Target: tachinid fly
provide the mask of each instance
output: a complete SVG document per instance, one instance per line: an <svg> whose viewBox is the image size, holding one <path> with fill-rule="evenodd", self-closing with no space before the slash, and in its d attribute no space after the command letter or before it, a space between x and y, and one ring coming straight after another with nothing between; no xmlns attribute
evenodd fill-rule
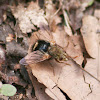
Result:
<svg viewBox="0 0 100 100"><path fill-rule="evenodd" d="M67 55L61 47L55 44L53 44L53 45L46 41L42 40L38 40L33 46L33 52L31 52L31 53L27 55L23 58L20 60L20 64L25 65L32 64L33 63L37 63L48 59L53 58L57 60L58 61L64 61L69 60L67 58L69 57Z"/></svg>

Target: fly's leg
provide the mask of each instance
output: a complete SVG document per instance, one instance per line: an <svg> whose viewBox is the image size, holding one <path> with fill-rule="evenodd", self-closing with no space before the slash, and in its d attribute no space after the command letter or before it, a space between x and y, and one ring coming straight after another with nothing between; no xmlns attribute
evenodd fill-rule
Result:
<svg viewBox="0 0 100 100"><path fill-rule="evenodd" d="M55 75L55 73L54 68L51 63L50 61L49 61L51 68L52 66L53 72L54 77Z"/></svg>
<svg viewBox="0 0 100 100"><path fill-rule="evenodd" d="M65 45L64 49L63 47L64 51L66 51L67 47L68 49L69 43L69 41L66 47Z"/></svg>
<svg viewBox="0 0 100 100"><path fill-rule="evenodd" d="M56 59L57 62L66 64L67 65L72 66L64 61L67 61L67 60L62 61L64 60L62 60Z"/></svg>

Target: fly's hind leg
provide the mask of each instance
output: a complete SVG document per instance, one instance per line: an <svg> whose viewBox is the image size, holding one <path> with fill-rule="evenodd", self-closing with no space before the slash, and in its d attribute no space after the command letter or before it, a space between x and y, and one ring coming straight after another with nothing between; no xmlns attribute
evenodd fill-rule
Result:
<svg viewBox="0 0 100 100"><path fill-rule="evenodd" d="M53 75L55 76L55 73L53 65L50 63L50 60L49 62L51 67L52 67L53 71Z"/></svg>
<svg viewBox="0 0 100 100"><path fill-rule="evenodd" d="M67 65L72 66L66 62L68 60L63 60L65 61L57 59L56 60L57 62L66 64Z"/></svg>

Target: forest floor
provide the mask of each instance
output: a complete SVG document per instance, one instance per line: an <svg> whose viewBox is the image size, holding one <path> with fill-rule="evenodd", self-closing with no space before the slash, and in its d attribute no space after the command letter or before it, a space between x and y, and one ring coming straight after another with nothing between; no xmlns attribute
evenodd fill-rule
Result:
<svg viewBox="0 0 100 100"><path fill-rule="evenodd" d="M0 100L95 100L100 100L100 1L98 0L1 0L0 3ZM37 44L39 40L43 40L47 43L51 43L49 48L56 47L52 50L52 54L50 50L44 46L48 45L41 42L39 47L35 50L34 48L38 46L39 44ZM4 84L8 84L7 88L2 88ZM48 50L46 52L42 52L40 49ZM14 86L14 90L10 86ZM10 88L10 90L6 89Z"/></svg>

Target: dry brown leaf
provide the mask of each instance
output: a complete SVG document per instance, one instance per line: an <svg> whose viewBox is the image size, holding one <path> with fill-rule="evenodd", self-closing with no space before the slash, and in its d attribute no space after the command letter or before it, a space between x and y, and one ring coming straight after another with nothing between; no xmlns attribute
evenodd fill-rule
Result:
<svg viewBox="0 0 100 100"><path fill-rule="evenodd" d="M35 90L35 94L38 100L52 100L45 92L46 87L42 84L39 83L33 75L32 79L33 81L33 85Z"/></svg>
<svg viewBox="0 0 100 100"><path fill-rule="evenodd" d="M91 16L85 16L83 19L83 25L81 30L85 46L87 51L91 57L96 58L94 59L89 59L88 57L87 62L85 68L85 69L91 73L99 79L100 79L100 63L99 65L100 61L100 57L99 53L100 55L99 51L100 52L99 46L100 48L99 39L99 35L97 34L97 30L100 29L100 27L98 21L95 17ZM100 91L100 83L99 83L91 78L90 76L85 75L85 80L89 85L90 83L91 90L92 90L90 95L88 97L89 100L95 100L93 99L98 100L99 100L100 94L99 89Z"/></svg>
<svg viewBox="0 0 100 100"><path fill-rule="evenodd" d="M47 88L49 88L50 91L52 91L56 85L66 93L67 93L70 98L74 100L78 100L83 99L86 97L88 97L88 94L92 92L91 91L89 87L89 84L85 83L82 71L75 65L76 64L69 61L68 63L72 65L71 66L63 65L65 64L60 64L55 61L50 61L50 63L47 61L43 62L39 63L41 64L30 65L31 68L32 66L32 72L34 76L36 76L39 81L40 82L44 84ZM59 94L58 96L59 91L58 93L54 92L54 95L59 98ZM64 97L60 92L60 98L64 98ZM60 100L65 100L63 99L57 99ZM53 72L54 69L54 74ZM52 63L52 67L51 65Z"/></svg>
<svg viewBox="0 0 100 100"><path fill-rule="evenodd" d="M66 100L65 96L64 96L58 87L55 87L52 89L47 88L45 91L49 96L53 98L53 100Z"/></svg>
<svg viewBox="0 0 100 100"><path fill-rule="evenodd" d="M56 88L56 84L52 79L52 77L54 77L53 69L51 65L49 65L51 64L47 62L49 61L45 61L45 63L43 62L33 65L30 65L31 68L32 66L32 71L33 75L35 75L39 81L40 82L46 86L49 90L50 91L52 92L49 94L53 93L52 94L56 96L57 99L55 100L66 100L64 96L61 92L57 86ZM46 93L49 95L48 91L46 89ZM54 97L50 95L51 96L51 98L55 98ZM37 72L37 76L36 74Z"/></svg>
<svg viewBox="0 0 100 100"><path fill-rule="evenodd" d="M26 9L24 6L24 4L20 4L16 7L17 6L12 6L11 9L13 14L16 19L18 19L20 28L23 33L27 33L32 32L32 29L36 30L34 29L37 29L33 26L36 25L38 27L42 26L41 25L41 23L48 25L47 21L46 20L44 14L44 12L41 8L40 10L38 6L35 5L38 5L33 2L32 1Z"/></svg>
<svg viewBox="0 0 100 100"><path fill-rule="evenodd" d="M31 30L36 30L36 26L40 28L42 27L40 26L47 25L48 27L48 23L51 24L54 19L56 23L56 24L60 22L61 21L60 17L58 17L57 13L55 16L56 11L53 5L53 4L45 2L47 3L45 3L46 7L45 5L46 9L46 15L44 10L39 8L38 4L33 2L30 2L28 6L29 7L25 7L25 6L24 4L20 4L16 7L17 6L12 6L10 7L15 18L18 19L19 25L20 28L23 33L28 33L33 31Z"/></svg>
<svg viewBox="0 0 100 100"><path fill-rule="evenodd" d="M98 9L96 9L94 13L94 16L100 19L100 10Z"/></svg>
<svg viewBox="0 0 100 100"><path fill-rule="evenodd" d="M89 16L85 16L83 19L83 25L81 29L81 31L83 38L86 49L88 53L91 57L96 58L96 56L97 58L96 53L98 53L98 49L95 48L98 48L98 45L97 41L98 43L98 38L97 34L96 34L98 29L100 29L99 23L97 19L95 17Z"/></svg>
<svg viewBox="0 0 100 100"><path fill-rule="evenodd" d="M71 66L64 66L63 64L59 64L58 62L58 65L55 61L51 61L50 64L47 60L46 62L41 62L40 64L30 65L32 67L32 71L33 75L35 75L39 81L39 82L43 83L46 87L48 87L51 92L53 88L54 90L55 85L61 89L66 93L67 93L70 98L74 100L78 100L82 99L87 100L94 100L95 97L97 99L95 100L99 100L98 96L99 97L100 96L99 93L100 88L99 83L87 74L86 75L84 79L82 71L75 65L75 64L74 62L72 66L72 61L68 63L71 64ZM56 94L54 91L54 95L59 98L59 95L57 95L59 92ZM63 99L57 99L60 100L65 100ZM54 75L53 73L52 69L53 71L54 69ZM60 95L60 97L64 97L62 96ZM51 65L52 63L52 67ZM87 81L88 79L88 83Z"/></svg>
<svg viewBox="0 0 100 100"><path fill-rule="evenodd" d="M99 20L99 26L100 24L100 10L98 9L97 8L94 12L94 16L98 18ZM100 33L100 29L99 27L98 33ZM99 40L100 40L100 39L99 38Z"/></svg>
<svg viewBox="0 0 100 100"><path fill-rule="evenodd" d="M72 0L66 1L68 0L63 0L64 2L63 6L64 4L64 8L66 8L68 12L70 21L70 24L75 32L77 30L81 27L81 21L84 15L84 11L85 11L87 7L93 4L94 0Z"/></svg>
<svg viewBox="0 0 100 100"><path fill-rule="evenodd" d="M81 48L81 45L84 45L83 44L83 43L81 39L81 36L71 36L69 39L69 44L66 49L67 54L70 55L70 56L77 64L82 65L83 59L84 61L83 54L83 48ZM80 45L80 41L81 43Z"/></svg>
<svg viewBox="0 0 100 100"><path fill-rule="evenodd" d="M96 58L94 59L87 59L87 63L85 67L87 70L88 70L100 79L100 74L99 76L100 71L99 64L100 66L99 62L100 64L99 58L100 60L100 54L99 56L100 48L99 50L100 44L99 45L100 41L99 34L97 34L97 30L100 29L100 26L98 21L95 17L91 16L85 16L83 19L83 25L81 30L85 46L87 51L91 57Z"/></svg>

